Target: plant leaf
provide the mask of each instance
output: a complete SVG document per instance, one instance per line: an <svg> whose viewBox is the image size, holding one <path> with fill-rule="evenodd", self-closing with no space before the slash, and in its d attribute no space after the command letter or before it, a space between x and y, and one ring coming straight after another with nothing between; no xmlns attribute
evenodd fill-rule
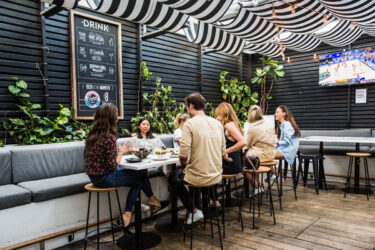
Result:
<svg viewBox="0 0 375 250"><path fill-rule="evenodd" d="M27 89L27 83L23 80L19 80L17 81L16 82L16 86L21 89Z"/></svg>
<svg viewBox="0 0 375 250"><path fill-rule="evenodd" d="M13 94L16 94L20 92L20 89L14 85L9 85L8 87L9 91Z"/></svg>

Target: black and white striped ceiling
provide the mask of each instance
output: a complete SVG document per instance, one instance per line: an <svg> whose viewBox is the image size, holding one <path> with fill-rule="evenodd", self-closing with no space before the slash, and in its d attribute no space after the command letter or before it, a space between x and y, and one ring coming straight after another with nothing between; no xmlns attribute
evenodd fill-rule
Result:
<svg viewBox="0 0 375 250"><path fill-rule="evenodd" d="M322 42L338 48L352 43L364 33L375 37L375 0L284 0L280 1L270 0L255 6L252 1L232 0L100 0L96 9L97 11L166 31L175 32L183 28L186 36L189 41L217 51L237 55L242 52L263 54L269 56L279 56L285 48L298 51L310 51L316 48ZM79 0L40 0L67 8L75 8ZM225 16L231 11L231 19Z"/></svg>

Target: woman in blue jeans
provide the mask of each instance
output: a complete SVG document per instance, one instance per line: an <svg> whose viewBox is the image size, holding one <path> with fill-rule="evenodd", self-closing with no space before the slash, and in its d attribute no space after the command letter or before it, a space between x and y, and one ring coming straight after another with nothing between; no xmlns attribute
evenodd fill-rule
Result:
<svg viewBox="0 0 375 250"><path fill-rule="evenodd" d="M131 219L131 214L139 192L143 190L147 197L149 198L148 203L154 213L167 205L167 202L160 202L153 194L149 180L146 171L138 171L122 169L117 168L123 155L128 152L128 146L125 144L119 147L118 152L116 142L117 132L118 110L112 103L108 103L100 105L95 114L91 130L85 142L85 149L84 154L86 170L94 186L104 188L126 186L131 187L127 197L125 211L123 215L124 226L129 233L128 226Z"/></svg>

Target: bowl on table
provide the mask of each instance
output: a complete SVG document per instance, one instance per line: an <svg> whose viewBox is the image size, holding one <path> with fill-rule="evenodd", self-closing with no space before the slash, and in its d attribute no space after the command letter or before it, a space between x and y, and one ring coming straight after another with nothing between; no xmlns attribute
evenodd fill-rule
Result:
<svg viewBox="0 0 375 250"><path fill-rule="evenodd" d="M143 159L147 157L151 152L151 150L149 150L142 148L132 148L134 149L129 149L129 153L130 152L134 155L141 159Z"/></svg>

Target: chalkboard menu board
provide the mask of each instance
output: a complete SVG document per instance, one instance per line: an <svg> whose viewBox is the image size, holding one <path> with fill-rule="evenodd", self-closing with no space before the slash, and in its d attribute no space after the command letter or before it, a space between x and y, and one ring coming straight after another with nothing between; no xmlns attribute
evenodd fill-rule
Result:
<svg viewBox="0 0 375 250"><path fill-rule="evenodd" d="M70 33L71 45L72 99L74 110L74 118L79 119L88 120L93 118L96 108L101 104L110 102L117 106L119 111L119 119L123 119L122 69L121 36L121 24L116 22L74 11L70 11Z"/></svg>

